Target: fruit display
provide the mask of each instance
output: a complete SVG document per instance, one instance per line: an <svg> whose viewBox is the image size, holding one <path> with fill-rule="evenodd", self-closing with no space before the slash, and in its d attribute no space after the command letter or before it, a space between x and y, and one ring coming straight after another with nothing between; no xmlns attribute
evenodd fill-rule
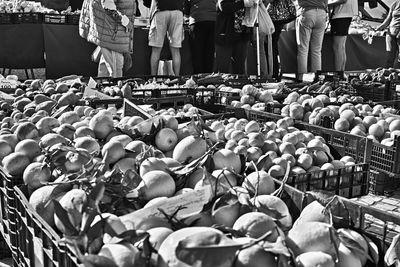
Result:
<svg viewBox="0 0 400 267"><path fill-rule="evenodd" d="M11 1L4 0L0 1L0 14L3 13L38 13L55 14L59 14L59 12L55 10L47 8L42 6L40 2L30 1ZM68 15L76 14L80 14L80 10L72 11L70 6L69 8L60 12L62 14L70 14Z"/></svg>
<svg viewBox="0 0 400 267"><path fill-rule="evenodd" d="M173 117L160 116L146 121L138 117L126 117L116 122L109 110L94 110L90 108L77 106L74 110L63 113L58 119L45 116L35 124L22 118L14 123L15 132L4 135L17 143L2 160L3 169L10 175L22 176L29 193L29 203L44 220L65 238L64 240L82 263L93 264L100 261L115 266L190 266L199 261L206 266L223 266L234 261L241 266L255 266L246 254L255 249L262 259L254 259L263 263L267 260L273 266L278 266L278 261L285 261L288 266L296 262L319 261L319 256L306 254L316 252L321 254L321 261L332 261L342 255L342 262L349 260L363 266L367 260L368 249L354 257L354 245L340 233L347 230L337 230L329 219L330 206L325 207L318 202L312 202L311 213L306 207L296 221L292 216L287 206L279 197L282 190L273 180L274 173L267 172L266 166L272 163L267 160L261 160L257 153L264 142L259 125L256 121L230 120L240 132L248 136L247 165L244 172L240 155L227 148L219 148L209 133L226 122L214 121L209 126L188 124L181 128ZM130 222L130 212L137 212L193 191L204 191L206 197L205 210L192 216L179 218L180 207L176 207L176 214L161 212L162 216L140 217ZM229 248L222 260L218 257L202 256L192 249L198 246L214 248L208 253L215 253L228 244ZM299 156L298 167L305 166L307 159L301 159L306 152ZM276 123L282 124L282 130L289 125L290 119ZM356 242L368 243L367 239L357 236ZM318 138L310 140L307 144L316 143L322 142ZM328 211L316 216L316 209ZM230 138L237 138L236 134L232 131ZM299 139L300 132L292 135ZM116 126L123 132L116 133ZM240 252L235 259L235 251Z"/></svg>
<svg viewBox="0 0 400 267"><path fill-rule="evenodd" d="M365 100L359 96L355 96L344 84L335 89L332 88L332 82L327 82L323 83L317 82L310 84L303 85L300 87L294 87L290 88L281 82L279 83L268 83L261 87L256 87L250 84L243 86L242 89L226 87L222 87L218 90L230 93L237 98L227 103L233 106L248 109L261 110L261 111L265 110L266 104L279 106L282 104L289 104L293 102L302 95L306 95L306 98L319 95L324 101L324 103L337 102L341 103L352 102L357 102L361 103Z"/></svg>
<svg viewBox="0 0 400 267"><path fill-rule="evenodd" d="M20 191L26 199L30 209L42 219L33 221L47 226L51 231L46 230L69 255L85 266L257 266L382 266L384 251L380 250L381 245L364 232L354 228L344 198L334 195L338 187L352 197L353 187L366 185L367 165L347 155L338 157L333 149L322 137L297 127L295 121L300 111L296 109L291 110L289 116L273 121L259 121L243 117L233 117L204 120L198 115L202 109L188 103L180 109L145 109L152 116L147 119L137 116L121 116L122 112L115 107L92 107L83 105L82 83L77 82L32 80L20 84L13 95L13 103L1 102L0 150L1 172L17 185L18 191L0 190L1 203L6 203L2 217L11 221L10 230L24 228L23 220L13 215L22 205L14 205ZM240 91L247 101L261 101L265 104L273 102L273 93L281 84L260 90L252 85L244 86ZM178 117L197 117L185 123L179 123ZM388 262L392 261L395 248L388 251ZM129 83L117 85L135 92ZM13 247L20 247L23 238L17 238ZM360 190L361 195L367 192Z"/></svg>
<svg viewBox="0 0 400 267"><path fill-rule="evenodd" d="M346 132L356 135L369 137L375 142L381 143L388 146L392 146L396 135L398 134L396 124L399 120L396 116L397 110L393 108L380 105L371 106L365 103L346 103L339 105L335 105L328 103L329 99L324 95L319 95L315 97L308 95L293 95L287 100L288 105L284 106L281 110L281 115L304 121L316 125L322 125L324 119L329 118L327 127L331 126L336 130Z"/></svg>

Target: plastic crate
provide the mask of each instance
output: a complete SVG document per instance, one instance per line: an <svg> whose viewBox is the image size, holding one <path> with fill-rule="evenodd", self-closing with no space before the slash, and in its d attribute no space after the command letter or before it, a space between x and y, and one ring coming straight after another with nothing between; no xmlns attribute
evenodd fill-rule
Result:
<svg viewBox="0 0 400 267"><path fill-rule="evenodd" d="M11 176L6 173L2 168L0 168L1 184L0 182L1 206L1 212L2 220L1 224L2 226L3 236L8 244L12 253L12 257L14 262L18 262L17 258L17 254L18 246L17 237L18 231L16 221L16 215L15 206L16 208L15 197L14 186L23 184L22 177Z"/></svg>
<svg viewBox="0 0 400 267"><path fill-rule="evenodd" d="M93 108L103 107L107 108L113 106L115 106L117 109L122 107L123 105L124 99L122 98L118 98L114 99L97 99L89 100L87 101L89 106L90 106Z"/></svg>
<svg viewBox="0 0 400 267"><path fill-rule="evenodd" d="M66 15L66 23L70 25L79 25L80 15L81 14L69 14L71 15Z"/></svg>
<svg viewBox="0 0 400 267"><path fill-rule="evenodd" d="M400 137L398 136L394 140L394 145L391 147L386 146L379 143L373 143L372 146L370 160L370 165L371 169L388 174L390 176L400 175L400 157L399 153L400 149Z"/></svg>
<svg viewBox="0 0 400 267"><path fill-rule="evenodd" d="M217 91L216 94L216 103L222 104L225 105L229 105L233 102L231 101L240 101L241 95L240 97L240 93L235 92L231 92Z"/></svg>
<svg viewBox="0 0 400 267"><path fill-rule="evenodd" d="M377 244L379 251L385 252L392 242L394 236L400 233L400 217L382 210L372 207L370 207L350 199L344 198L339 196L338 199L344 204L345 210L348 213L352 228L367 236L373 240L373 242ZM285 202L289 209L289 210L294 222L298 217L303 208L316 199L307 192L302 192L299 190L290 186L286 185L283 192L281 199ZM377 266L383 266L383 253L380 261ZM276 182L275 178L276 186L280 185L280 182Z"/></svg>
<svg viewBox="0 0 400 267"><path fill-rule="evenodd" d="M315 73L315 77L314 81L327 82L332 82L331 86L335 89L336 88L339 86L339 81L344 80L345 80L343 71L318 71Z"/></svg>
<svg viewBox="0 0 400 267"><path fill-rule="evenodd" d="M67 22L67 16L64 14L55 14L47 13L49 14L44 14L44 23L53 24L66 24Z"/></svg>
<svg viewBox="0 0 400 267"><path fill-rule="evenodd" d="M350 200L341 199L349 213L349 217L354 225L353 227L360 230L364 234L373 240L384 253L387 250L395 236L400 233L400 217L386 211L375 208ZM383 262L381 262L376 266L384 266Z"/></svg>
<svg viewBox="0 0 400 267"><path fill-rule="evenodd" d="M27 23L31 24L35 24L42 23L43 21L44 14L42 13L13 13L13 23L18 24Z"/></svg>
<svg viewBox="0 0 400 267"><path fill-rule="evenodd" d="M61 239L57 232L44 221L30 205L28 199L28 191L26 185L14 187L16 199L16 212L18 232L17 241L18 239L18 248L17 253L19 266L63 266L70 267L79 265L76 258L67 247L59 243L60 239Z"/></svg>
<svg viewBox="0 0 400 267"><path fill-rule="evenodd" d="M225 85L228 86L240 88L242 88L244 85L251 84L255 86L259 86L263 83L269 82L268 81L268 80L264 78L262 78L255 76L238 75L238 76L226 79L224 82Z"/></svg>
<svg viewBox="0 0 400 267"><path fill-rule="evenodd" d="M12 256L9 244L4 237L0 235L0 260L5 258L9 258L12 257Z"/></svg>
<svg viewBox="0 0 400 267"><path fill-rule="evenodd" d="M196 88L195 90L194 101L196 106L213 105L216 103L217 96L216 95L216 89L214 88Z"/></svg>
<svg viewBox="0 0 400 267"><path fill-rule="evenodd" d="M289 177L288 184L304 192L308 191L321 190L331 192L339 196L347 198L351 198L366 195L368 192L368 183L369 167L368 163L362 163L351 166L333 170L323 170L315 172L309 172L307 173Z"/></svg>
<svg viewBox="0 0 400 267"><path fill-rule="evenodd" d="M377 102L382 101L390 100L391 97L389 93L389 88L388 83L382 84L383 83L373 82L365 82L357 80L353 80L351 83L352 87L356 90L358 96L360 96L364 98L364 100Z"/></svg>
<svg viewBox="0 0 400 267"><path fill-rule="evenodd" d="M253 120L261 122L273 121L277 121L284 118L284 116L279 115L271 113L260 111L244 109L244 111L248 120Z"/></svg>
<svg viewBox="0 0 400 267"><path fill-rule="evenodd" d="M181 96L177 97L173 97L153 98L145 99L143 100L143 104L152 104L155 110L159 110L165 108L171 108L171 107L176 109L181 106L183 106L186 104L194 104L194 100L192 96Z"/></svg>
<svg viewBox="0 0 400 267"><path fill-rule="evenodd" d="M210 120L219 120L235 117L235 113L233 112L219 113L215 114L199 109L199 113L200 117L203 121ZM179 123L183 123L191 121L192 119L197 120L197 116L192 117L188 117L184 116L183 117L179 116L174 117L177 119Z"/></svg>
<svg viewBox="0 0 400 267"><path fill-rule="evenodd" d="M380 195L391 196L398 187L399 189L400 183L400 175L396 176L389 176L388 174L371 169L370 171L369 180L369 193L376 195Z"/></svg>
<svg viewBox="0 0 400 267"><path fill-rule="evenodd" d="M12 24L13 22L13 14L11 13L0 13L0 24Z"/></svg>
<svg viewBox="0 0 400 267"><path fill-rule="evenodd" d="M342 157L346 155L352 156L356 162L362 163L370 161L370 155L372 147L372 140L365 137L355 135L344 132L339 131L305 123L296 123L295 127L301 130L306 130L312 133L312 134L321 136L325 139L326 143L333 147L340 155Z"/></svg>
<svg viewBox="0 0 400 267"><path fill-rule="evenodd" d="M385 100L391 100L395 101L395 102L388 104L391 106L395 108L400 108L400 81L394 80L393 81L389 81L387 84L389 88L388 89L388 99Z"/></svg>

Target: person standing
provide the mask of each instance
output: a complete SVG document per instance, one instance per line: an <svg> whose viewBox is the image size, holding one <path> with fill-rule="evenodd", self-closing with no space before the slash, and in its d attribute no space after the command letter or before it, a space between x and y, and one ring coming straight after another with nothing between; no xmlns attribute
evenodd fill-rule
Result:
<svg viewBox="0 0 400 267"><path fill-rule="evenodd" d="M258 4L258 0L217 0L217 15L215 27L216 33L215 39L216 65L216 71L224 73L246 74L246 67L245 67L247 56L248 44L252 37L252 27L243 26L243 21L245 14L245 7L253 7Z"/></svg>
<svg viewBox="0 0 400 267"><path fill-rule="evenodd" d="M99 60L98 73L98 77L122 77L123 73L124 65L130 67L132 63L131 60L131 55L133 51L133 25L136 9L136 5L135 1L129 0L119 0L115 2L112 0L85 0L83 4L79 24L79 34L88 41L98 46L94 53L94 57Z"/></svg>
<svg viewBox="0 0 400 267"><path fill-rule="evenodd" d="M150 8L150 15L149 44L152 48L150 60L151 71L151 75L157 75L161 52L166 34L168 36L173 66L174 76L180 76L181 59L180 50L184 37L183 20L183 0L144 0L143 3L146 7Z"/></svg>
<svg viewBox="0 0 400 267"><path fill-rule="evenodd" d="M216 11L216 0L185 0L184 9L184 13L189 16L189 23L190 29L189 33L191 52L193 67L193 71L195 74L200 73L209 73L213 72L215 45L215 24L217 12Z"/></svg>
<svg viewBox="0 0 400 267"><path fill-rule="evenodd" d="M397 1L393 2L385 19L375 30L377 31L381 31L387 28L389 29L386 35L386 45L387 57L385 67L387 68L394 67L395 60L399 53L400 49L400 0L395 0ZM398 65L400 62L400 58L398 58Z"/></svg>
<svg viewBox="0 0 400 267"><path fill-rule="evenodd" d="M284 25L296 19L296 9L294 3L290 0L272 0L269 4L267 8L269 14L274 25L275 30L272 36L272 58L273 62L272 77L278 81L282 80L281 79L281 71L279 57L279 45L278 45L281 32L282 32ZM264 44L266 51L268 51L266 47L267 47L268 43Z"/></svg>
<svg viewBox="0 0 400 267"><path fill-rule="evenodd" d="M321 69L321 52L324 34L327 20L328 0L298 0L298 15L296 19L296 31L297 53L297 80L301 82L303 79L303 75L308 72L308 54L311 53L311 71L314 72Z"/></svg>
<svg viewBox="0 0 400 267"><path fill-rule="evenodd" d="M358 0L333 0L328 2L328 6L333 8L330 21L332 38L333 42L332 43L334 55L335 71L344 71L346 64L346 42L350 25L352 20L354 16L358 15Z"/></svg>

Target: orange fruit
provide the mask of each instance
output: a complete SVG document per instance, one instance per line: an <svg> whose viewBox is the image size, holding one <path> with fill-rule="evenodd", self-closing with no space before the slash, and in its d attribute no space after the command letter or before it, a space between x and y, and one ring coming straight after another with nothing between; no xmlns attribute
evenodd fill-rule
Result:
<svg viewBox="0 0 400 267"><path fill-rule="evenodd" d="M23 179L24 183L28 186L29 189L33 191L45 185L43 184L51 180L51 171L47 164L39 162L34 162L30 164L29 164L24 171L23 175Z"/></svg>
<svg viewBox="0 0 400 267"><path fill-rule="evenodd" d="M32 139L26 139L21 141L16 145L15 150L15 152L20 152L28 156L31 161L36 157L42 154L41 149L37 141L36 141Z"/></svg>
<svg viewBox="0 0 400 267"><path fill-rule="evenodd" d="M13 152L13 149L10 144L9 145L6 141L0 140L0 160L4 160L2 159Z"/></svg>
<svg viewBox="0 0 400 267"><path fill-rule="evenodd" d="M20 152L14 152L10 154L3 158L2 163L4 170L9 174L13 176L21 176L23 173L26 167L30 164L30 160L29 157L24 154Z"/></svg>

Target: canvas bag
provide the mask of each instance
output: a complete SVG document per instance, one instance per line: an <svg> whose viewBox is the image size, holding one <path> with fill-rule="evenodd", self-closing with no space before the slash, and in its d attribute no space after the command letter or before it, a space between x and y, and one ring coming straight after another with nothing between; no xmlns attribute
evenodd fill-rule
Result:
<svg viewBox="0 0 400 267"><path fill-rule="evenodd" d="M263 34L267 36L268 51L266 51L267 57L267 65L269 66L267 71L267 75L268 77L272 77L273 71L272 42L272 35L275 31L275 28L272 20L264 4L261 1L261 5L259 7L258 17L259 25L259 29L260 35Z"/></svg>
<svg viewBox="0 0 400 267"><path fill-rule="evenodd" d="M296 17L296 8L292 0L275 0L269 4L267 9L272 21L281 22L287 23L293 21Z"/></svg>
<svg viewBox="0 0 400 267"><path fill-rule="evenodd" d="M270 35L274 33L275 29L273 22L264 4L261 2L260 6L259 4L258 20L259 24L259 28L260 34Z"/></svg>

